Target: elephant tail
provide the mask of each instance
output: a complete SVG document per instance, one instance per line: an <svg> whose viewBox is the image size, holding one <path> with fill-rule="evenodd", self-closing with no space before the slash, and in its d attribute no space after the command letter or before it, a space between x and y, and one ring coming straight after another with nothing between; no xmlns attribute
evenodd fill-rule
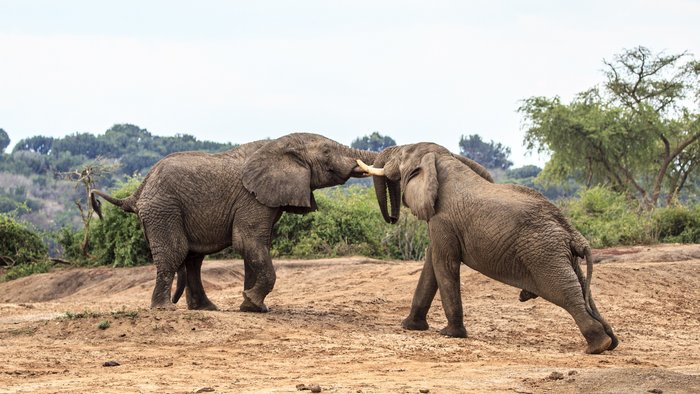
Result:
<svg viewBox="0 0 700 394"><path fill-rule="evenodd" d="M176 289L172 298L173 304L176 304L179 300L183 293L186 285L187 279L187 273L185 264L182 264L178 271L177 276Z"/></svg>
<svg viewBox="0 0 700 394"><path fill-rule="evenodd" d="M136 201L135 194L123 199L117 198L105 193L98 190L90 190L90 203L93 209L100 219L104 218L103 217L101 209L101 203L96 196L100 196L109 202L121 208L123 211L137 213L137 209L135 203Z"/></svg>
<svg viewBox="0 0 700 394"><path fill-rule="evenodd" d="M571 245L574 256L573 263L574 269L578 278L581 283L584 297L585 307L589 314L603 325L604 330L610 337L612 342L607 350L612 350L617 347L619 341L612 328L602 316L598 310L591 294L591 288L593 264L592 250L588 243L583 237L579 235L580 239L578 242L572 241ZM587 268L585 279L578 263L578 257L585 259Z"/></svg>

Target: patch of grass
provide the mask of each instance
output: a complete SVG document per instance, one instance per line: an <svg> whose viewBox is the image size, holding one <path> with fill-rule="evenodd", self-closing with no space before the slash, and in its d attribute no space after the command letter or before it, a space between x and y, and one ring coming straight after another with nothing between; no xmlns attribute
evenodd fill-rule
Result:
<svg viewBox="0 0 700 394"><path fill-rule="evenodd" d="M111 313L109 314L115 319L125 318L136 319L139 315L138 311L128 311L124 309L122 309L123 310L109 312Z"/></svg>
<svg viewBox="0 0 700 394"><path fill-rule="evenodd" d="M89 311L87 309L82 312L72 313L74 312L65 312L64 319L73 320L87 318L98 318L102 316L102 314L98 312Z"/></svg>
<svg viewBox="0 0 700 394"><path fill-rule="evenodd" d="M51 261L38 261L40 262L29 263L25 264L17 265L8 269L5 273L0 279L0 281L9 281L28 276L33 274L49 272L53 265Z"/></svg>
<svg viewBox="0 0 700 394"><path fill-rule="evenodd" d="M100 321L97 327L101 330L105 330L110 327L110 322L106 320L101 320L103 321Z"/></svg>

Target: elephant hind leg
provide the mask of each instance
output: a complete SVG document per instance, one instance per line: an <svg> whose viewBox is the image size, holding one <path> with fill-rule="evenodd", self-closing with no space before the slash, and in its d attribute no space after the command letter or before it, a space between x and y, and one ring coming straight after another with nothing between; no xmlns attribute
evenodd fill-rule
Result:
<svg viewBox="0 0 700 394"><path fill-rule="evenodd" d="M171 300L171 288L176 273L184 261L187 254L187 240L182 230L177 230L183 226L169 225L167 234L165 231L156 231L145 225L145 231L149 240L149 244L157 271L156 277L156 281L151 300L151 309L175 309L175 305ZM164 229L160 225L157 230Z"/></svg>
<svg viewBox="0 0 700 394"><path fill-rule="evenodd" d="M204 255L195 253L189 253L185 260L186 271L187 271L186 277L187 285L186 294L188 309L193 310L218 310L215 304L209 300L204 290L201 278L201 268Z"/></svg>
<svg viewBox="0 0 700 394"><path fill-rule="evenodd" d="M581 286L573 270L569 270L570 275L565 275L560 272L556 278L550 277L547 278L548 286L542 284L538 286L541 297L565 309L574 319L580 331L586 340L587 344L586 353L593 354L598 354L610 348L613 343L613 338L609 336L603 323L598 320L591 314L586 306ZM552 283L559 284L553 287Z"/></svg>

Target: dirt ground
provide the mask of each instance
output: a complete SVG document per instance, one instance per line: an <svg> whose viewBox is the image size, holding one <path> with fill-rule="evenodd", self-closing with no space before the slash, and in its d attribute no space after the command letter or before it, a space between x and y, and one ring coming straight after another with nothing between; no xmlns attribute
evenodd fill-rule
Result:
<svg viewBox="0 0 700 394"><path fill-rule="evenodd" d="M306 261L275 260L278 276L276 288L267 299L269 314L241 313L242 261L205 261L203 276L209 296L223 310L214 312L187 311L182 300L175 311L152 311L148 309L155 271L153 266L124 269L105 268L61 270L0 284L0 393L110 393L137 392L294 393L317 384L323 392L342 393L494 392L515 393L655 393L700 392L700 245L664 245L597 250L592 291L602 313L616 330L621 342L616 350L595 356L583 354L585 343L569 314L541 299L518 303L519 290L499 283L463 266L462 287L468 339L445 338L436 333L446 322L437 297L429 317L430 330L423 332L401 330L400 321L406 316L422 264L417 262L378 261L360 257ZM103 366L114 361L118 366Z"/></svg>

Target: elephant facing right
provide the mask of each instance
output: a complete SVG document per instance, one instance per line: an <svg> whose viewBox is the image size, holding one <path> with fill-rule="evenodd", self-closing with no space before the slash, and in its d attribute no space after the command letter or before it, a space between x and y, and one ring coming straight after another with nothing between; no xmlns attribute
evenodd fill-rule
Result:
<svg viewBox="0 0 700 394"><path fill-rule="evenodd" d="M523 290L521 301L539 296L565 309L574 319L587 343L586 353L596 354L614 349L619 342L611 327L599 312L591 296L590 283L592 272L591 248L585 238L571 226L559 209L536 191L522 186L491 183L472 166L466 165L443 147L432 143L419 143L388 148L379 154L371 168L358 161L366 173L374 175L375 189L382 214L387 222L395 223L399 214L399 198L420 219L428 222L430 244L409 315L402 324L405 329L424 330L428 328L426 317L435 294L439 290L448 325L439 332L451 337L466 337L460 289L460 262L492 278ZM578 262L579 257L586 259L587 273L585 277ZM387 189L391 203L391 213L387 208Z"/></svg>

